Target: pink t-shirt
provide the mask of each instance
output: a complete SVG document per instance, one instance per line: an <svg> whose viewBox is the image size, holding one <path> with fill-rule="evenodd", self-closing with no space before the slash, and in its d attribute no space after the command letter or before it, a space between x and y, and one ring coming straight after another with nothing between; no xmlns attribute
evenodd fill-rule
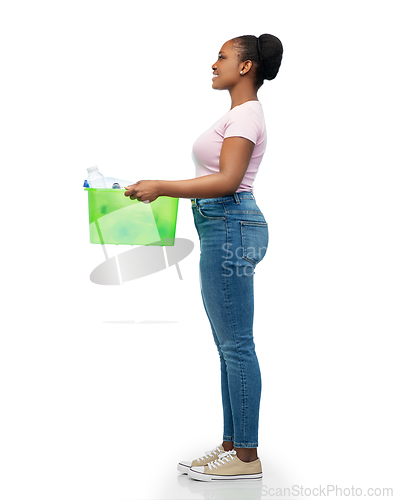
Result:
<svg viewBox="0 0 394 500"><path fill-rule="evenodd" d="M232 137L243 137L248 139L255 144L251 159L246 172L236 192L247 191L253 192L253 182L255 178L266 148L267 137L263 112L262 107L259 101L248 101L235 107L228 112L210 128L197 139L193 146L192 155L196 170L196 177L198 177L219 172L219 162L222 145L225 138Z"/></svg>

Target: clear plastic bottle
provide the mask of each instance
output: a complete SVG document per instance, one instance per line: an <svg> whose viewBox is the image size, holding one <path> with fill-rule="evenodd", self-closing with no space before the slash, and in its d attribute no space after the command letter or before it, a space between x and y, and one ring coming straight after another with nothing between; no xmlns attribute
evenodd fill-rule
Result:
<svg viewBox="0 0 394 500"><path fill-rule="evenodd" d="M91 167L87 169L89 175L88 176L87 180L91 188L106 188L106 183L104 179L104 177L99 171L98 167L96 165L95 167Z"/></svg>

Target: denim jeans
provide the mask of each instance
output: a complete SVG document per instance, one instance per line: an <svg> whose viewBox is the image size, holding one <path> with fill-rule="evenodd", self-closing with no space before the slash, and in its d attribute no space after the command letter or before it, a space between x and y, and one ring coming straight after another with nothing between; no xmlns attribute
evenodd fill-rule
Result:
<svg viewBox="0 0 394 500"><path fill-rule="evenodd" d="M268 243L268 227L264 217L256 203L253 194L249 192L242 192L226 197L191 200L195 225L200 239L200 283L203 302L220 358L221 374L221 386L224 424L223 441L233 441L236 448L253 448L258 446L258 431L261 390L261 376L253 336L254 294L253 283L255 267L264 257Z"/></svg>

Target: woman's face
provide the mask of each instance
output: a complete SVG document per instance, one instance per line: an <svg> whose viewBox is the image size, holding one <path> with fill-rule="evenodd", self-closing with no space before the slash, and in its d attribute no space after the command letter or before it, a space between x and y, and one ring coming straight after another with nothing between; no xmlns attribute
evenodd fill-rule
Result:
<svg viewBox="0 0 394 500"><path fill-rule="evenodd" d="M240 79L241 64L239 63L238 56L233 47L233 41L231 40L225 43L220 50L218 59L212 66L214 74L212 86L214 89L223 90L232 88Z"/></svg>

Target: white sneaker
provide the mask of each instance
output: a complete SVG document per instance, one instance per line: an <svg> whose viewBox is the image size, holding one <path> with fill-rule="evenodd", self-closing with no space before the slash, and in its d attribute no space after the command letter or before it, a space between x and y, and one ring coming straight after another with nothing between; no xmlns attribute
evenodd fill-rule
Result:
<svg viewBox="0 0 394 500"><path fill-rule="evenodd" d="M218 459L210 462L203 466L191 466L188 474L191 478L202 481L208 481L250 479L262 479L262 466L259 458L252 462L243 462L237 457L235 449L230 451L221 453Z"/></svg>
<svg viewBox="0 0 394 500"><path fill-rule="evenodd" d="M187 474L192 466L193 467L204 466L210 462L218 458L220 454L224 453L224 449L222 445L221 445L210 451L205 452L203 456L192 461L183 461L179 462L177 468L179 472Z"/></svg>

